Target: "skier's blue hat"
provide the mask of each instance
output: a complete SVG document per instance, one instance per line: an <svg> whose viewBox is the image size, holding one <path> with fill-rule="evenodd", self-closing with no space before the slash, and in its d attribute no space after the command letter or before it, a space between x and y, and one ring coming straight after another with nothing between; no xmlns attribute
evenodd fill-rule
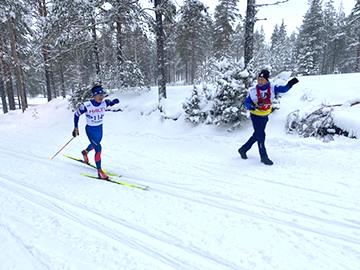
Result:
<svg viewBox="0 0 360 270"><path fill-rule="evenodd" d="M92 91L93 97L100 94L104 94L104 92L101 85L96 85L98 86L94 86L92 89Z"/></svg>

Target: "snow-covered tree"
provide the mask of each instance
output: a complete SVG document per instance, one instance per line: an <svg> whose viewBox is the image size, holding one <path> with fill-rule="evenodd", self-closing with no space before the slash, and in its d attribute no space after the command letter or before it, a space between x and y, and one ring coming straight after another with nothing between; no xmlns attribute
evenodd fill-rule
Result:
<svg viewBox="0 0 360 270"><path fill-rule="evenodd" d="M270 65L271 57L269 45L266 42L265 33L262 25L260 31L256 30L254 34L253 57L252 61L249 63L247 69L249 69L252 67L267 67L267 69L271 69ZM251 82L250 84L246 85L248 87L253 83Z"/></svg>
<svg viewBox="0 0 360 270"><path fill-rule="evenodd" d="M240 61L241 57L244 57L244 32L243 25L239 22L236 27L233 34L230 39L230 49L228 54L237 62Z"/></svg>
<svg viewBox="0 0 360 270"><path fill-rule="evenodd" d="M346 48L347 50L347 38L346 27L347 29L346 21L346 17L343 6L341 1L341 4L336 15L335 24L335 34L332 40L332 47L333 51L330 58L328 62L331 68L328 72L335 73L346 72L344 67L347 65Z"/></svg>
<svg viewBox="0 0 360 270"><path fill-rule="evenodd" d="M348 28L347 26L348 34L348 46L349 58L348 60L350 67L348 70L350 72L360 72L360 0L357 0L357 1L348 18Z"/></svg>
<svg viewBox="0 0 360 270"><path fill-rule="evenodd" d="M74 90L69 100L70 108L74 111L78 109L82 103L86 101L87 100L91 99L92 95L92 94L91 90L92 86L81 83L79 83L75 85Z"/></svg>
<svg viewBox="0 0 360 270"><path fill-rule="evenodd" d="M280 28L276 23L271 39L270 53L271 55L270 61L272 68L272 72L277 74L283 71L289 70L291 67L291 55L292 45L286 31L286 26L283 19Z"/></svg>
<svg viewBox="0 0 360 270"><path fill-rule="evenodd" d="M334 73L334 68L333 61L334 63L334 58L338 52L336 51L337 43L336 15L336 11L334 7L334 0L329 0L325 3L324 12L324 33L326 42L323 53L323 62L322 67L321 74L329 74Z"/></svg>
<svg viewBox="0 0 360 270"><path fill-rule="evenodd" d="M233 129L240 127L242 122L247 119L246 110L244 103L247 93L247 88L248 80L252 80L251 75L245 68L244 59L236 63L230 62L227 58L223 58L222 61L218 62L216 66L217 68L217 78L215 84L214 104L212 109L213 117L212 123L216 125L231 124Z"/></svg>
<svg viewBox="0 0 360 270"><path fill-rule="evenodd" d="M207 37L208 28L212 23L208 13L207 12L207 7L201 2L197 0L185 0L183 5L180 10L180 18L177 27L177 32L176 47L181 59L181 63L184 67L186 80L192 84L194 83L196 70L199 65L206 54L207 43L208 35Z"/></svg>
<svg viewBox="0 0 360 270"><path fill-rule="evenodd" d="M309 0L310 5L309 9L304 16L303 23L300 28L298 46L299 53L298 58L298 62L299 72L304 75L311 75L320 74L322 65L323 55L323 51L325 47L326 40L324 38L324 19L322 9L321 0Z"/></svg>
<svg viewBox="0 0 360 270"><path fill-rule="evenodd" d="M198 90L196 86L194 84L194 86L191 97L183 104L183 108L185 113L185 120L191 122L195 124L204 123L207 119L211 113L209 104L211 104L210 98L206 96L206 93L203 88L203 90Z"/></svg>
<svg viewBox="0 0 360 270"><path fill-rule="evenodd" d="M31 28L31 6L29 5L24 6L22 1L16 0L12 1L8 0L3 0L0 4L0 16L1 20L0 27L0 55L2 75L5 85L4 89L1 93L1 98L4 104L3 108L4 112L8 111L8 104L10 110L16 110L16 100L15 96L17 95L18 104L22 111L25 111L27 107L27 99L25 91L26 83L26 74L25 72L26 64L24 60L28 51L28 38L31 33L30 26ZM34 4L31 0L29 4Z"/></svg>
<svg viewBox="0 0 360 270"><path fill-rule="evenodd" d="M237 17L239 17L238 13L237 3L238 5L239 0L220 0L218 5L215 7L214 20L215 18L214 25L214 30L213 34L214 44L214 49L215 55L219 58L229 54L229 50L230 46L231 38L234 32L234 27Z"/></svg>

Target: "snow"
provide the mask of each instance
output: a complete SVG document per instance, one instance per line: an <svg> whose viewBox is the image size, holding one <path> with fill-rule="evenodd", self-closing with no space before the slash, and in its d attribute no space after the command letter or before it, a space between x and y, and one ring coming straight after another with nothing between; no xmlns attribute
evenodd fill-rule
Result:
<svg viewBox="0 0 360 270"><path fill-rule="evenodd" d="M49 160L71 137L73 126L73 112L69 111L67 101L60 99L38 105L33 104L23 113L16 111L0 116L1 165L0 180L0 269L32 270L53 269L79 270L122 269L150 270L169 269L213 270L236 269L276 270L304 269L360 269L360 178L359 174L360 146L359 140L336 136L334 141L327 143L314 139L285 134L285 117L294 110L306 111L322 103L340 104L359 99L359 74L299 77L300 82L281 98L281 108L270 115L266 140L269 156L274 162L274 166L266 166L260 163L256 145L248 152L249 160L242 160L236 150L251 136L252 128L250 121L234 132L227 132L227 127L191 124L184 121L182 104L191 94L192 86L168 87L168 99L163 103L164 114L157 110L157 87L141 94L115 92L109 97L122 100L115 109L121 108L122 112L107 112L104 120L103 155L103 168L123 175L122 181L135 184L149 185L149 190L144 191L81 176L80 173L96 174L94 169L66 158L62 154L80 157L80 151L89 144L84 130L85 116L80 117L80 136L76 138L54 159ZM359 106L345 106L335 107L336 122L360 137ZM303 93L310 93L313 99L302 100ZM178 121L168 120L166 116L177 117Z"/></svg>

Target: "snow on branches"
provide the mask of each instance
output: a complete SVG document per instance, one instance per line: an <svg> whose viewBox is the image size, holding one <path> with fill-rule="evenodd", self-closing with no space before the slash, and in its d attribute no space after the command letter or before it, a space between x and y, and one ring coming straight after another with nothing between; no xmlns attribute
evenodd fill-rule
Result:
<svg viewBox="0 0 360 270"><path fill-rule="evenodd" d="M335 135L341 135L352 138L356 138L360 135L358 131L353 129L350 125L347 124L345 119L349 120L349 115L355 114L348 109L351 107L360 104L360 99L354 99L342 104L328 105L322 104L310 112L306 112L301 115L299 110L293 111L287 116L286 123L286 132L292 134L297 134L304 138L313 137L323 140L325 143L333 140ZM345 113L345 117L341 116Z"/></svg>
<svg viewBox="0 0 360 270"><path fill-rule="evenodd" d="M183 109L185 110L185 119L193 123L202 123L218 125L231 124L229 131L241 126L241 122L247 119L246 109L244 103L247 93L246 84L248 81L253 79L250 73L245 69L243 60L238 63L231 63L228 59L224 58L213 66L216 74L216 78L214 83L215 89L211 94L207 86L203 87L202 92L195 87L194 87L192 95L183 105Z"/></svg>

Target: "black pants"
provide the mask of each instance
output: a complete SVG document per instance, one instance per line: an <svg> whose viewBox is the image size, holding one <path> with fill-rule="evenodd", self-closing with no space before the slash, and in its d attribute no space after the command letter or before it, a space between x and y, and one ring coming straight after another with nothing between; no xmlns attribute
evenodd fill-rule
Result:
<svg viewBox="0 0 360 270"><path fill-rule="evenodd" d="M266 157L267 157L267 154L265 146L265 138L266 136L265 131L266 125L268 121L268 116L259 116L252 114L251 113L251 118L254 130L254 132L250 138L241 148L246 152L250 149L255 142L259 143L258 144L259 151L261 158Z"/></svg>

